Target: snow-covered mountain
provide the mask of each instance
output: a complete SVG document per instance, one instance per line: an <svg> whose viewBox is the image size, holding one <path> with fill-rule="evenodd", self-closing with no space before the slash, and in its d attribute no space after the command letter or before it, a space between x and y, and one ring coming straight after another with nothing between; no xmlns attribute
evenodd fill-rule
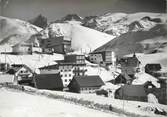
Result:
<svg viewBox="0 0 167 117"><path fill-rule="evenodd" d="M85 20L85 22L83 25L100 31L117 36L118 36L125 33L133 31L148 30L155 26L157 24L161 23L165 23L167 19L167 15L166 14L154 13L148 13L142 12L140 13L131 14L119 13L108 13L98 16L87 17L83 20Z"/></svg>
<svg viewBox="0 0 167 117"><path fill-rule="evenodd" d="M42 29L29 23L18 19L14 19L0 16L0 46L3 46L7 44L7 45L12 46L23 41L24 41L28 40L31 36L41 31Z"/></svg>

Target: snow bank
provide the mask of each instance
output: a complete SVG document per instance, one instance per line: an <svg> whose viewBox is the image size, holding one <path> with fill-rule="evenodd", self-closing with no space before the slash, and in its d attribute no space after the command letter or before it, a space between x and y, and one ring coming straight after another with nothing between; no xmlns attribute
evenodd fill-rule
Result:
<svg viewBox="0 0 167 117"><path fill-rule="evenodd" d="M153 103L158 104L158 100L154 94L150 93L148 95L148 101L149 103Z"/></svg>

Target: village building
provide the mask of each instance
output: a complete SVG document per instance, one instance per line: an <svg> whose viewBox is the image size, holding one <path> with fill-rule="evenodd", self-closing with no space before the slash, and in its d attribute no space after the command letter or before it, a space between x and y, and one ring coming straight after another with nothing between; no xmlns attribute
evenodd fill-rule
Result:
<svg viewBox="0 0 167 117"><path fill-rule="evenodd" d="M115 98L117 99L130 100L137 101L141 101L146 102L147 100L147 95L145 90L144 85L128 85L126 84L120 88L117 90L116 90L115 94Z"/></svg>
<svg viewBox="0 0 167 117"><path fill-rule="evenodd" d="M43 52L46 53L57 53L64 54L71 51L71 41L67 40L66 39L65 41L63 36L59 37L44 39L40 39L40 47L41 47Z"/></svg>
<svg viewBox="0 0 167 117"><path fill-rule="evenodd" d="M155 95L159 102L163 104L166 103L165 97L167 94L165 91L167 91L165 88L167 88L167 85L163 82L162 84L164 85L160 87L162 88L156 88L156 86L151 83L153 82L148 81L146 82L142 85L128 85L126 84L120 88L116 90L115 94L115 98L118 99L129 100L138 101L142 101L144 102L148 101L148 96L150 93Z"/></svg>
<svg viewBox="0 0 167 117"><path fill-rule="evenodd" d="M30 43L27 43L23 42L25 43L20 43L13 46L12 47L12 52L15 54L32 54L34 52L40 52L41 54L42 50L40 47L36 46L34 46L34 45Z"/></svg>
<svg viewBox="0 0 167 117"><path fill-rule="evenodd" d="M89 54L89 60L94 63L99 64L107 64L105 65L110 64L114 64L116 61L115 53L113 51L109 50L105 50L105 51L96 52L96 51Z"/></svg>
<svg viewBox="0 0 167 117"><path fill-rule="evenodd" d="M40 74L54 74L59 73L59 69L58 64L54 64L56 65L52 65L41 67L39 68L40 72Z"/></svg>
<svg viewBox="0 0 167 117"><path fill-rule="evenodd" d="M118 62L121 66L121 70L122 74L126 74L130 76L132 78L134 78L135 73L137 73L139 69L140 62L134 53L133 57L127 57L121 58Z"/></svg>
<svg viewBox="0 0 167 117"><path fill-rule="evenodd" d="M32 78L34 74L35 73L31 70L32 69L27 66L28 65L21 64L14 64L10 66L12 67L6 72L9 74L13 74L15 78L14 77L15 83L20 84L27 84L32 85Z"/></svg>
<svg viewBox="0 0 167 117"><path fill-rule="evenodd" d="M12 47L12 52L16 54L32 54L32 45L27 43L20 43L22 44L17 44L13 46Z"/></svg>
<svg viewBox="0 0 167 117"><path fill-rule="evenodd" d="M100 77L98 76L74 76L74 77L68 86L70 92L81 93L95 93L96 90L100 88L100 87L104 85L104 83Z"/></svg>
<svg viewBox="0 0 167 117"><path fill-rule="evenodd" d="M41 89L56 90L63 91L63 82L62 82L60 74L36 74L34 77L34 84L35 88Z"/></svg>
<svg viewBox="0 0 167 117"><path fill-rule="evenodd" d="M74 76L84 76L86 71L85 56L83 55L77 55L73 54L71 55L65 55L64 60L62 61L57 61L58 63L60 73L62 81L63 81L64 87L67 87L69 83L70 83Z"/></svg>

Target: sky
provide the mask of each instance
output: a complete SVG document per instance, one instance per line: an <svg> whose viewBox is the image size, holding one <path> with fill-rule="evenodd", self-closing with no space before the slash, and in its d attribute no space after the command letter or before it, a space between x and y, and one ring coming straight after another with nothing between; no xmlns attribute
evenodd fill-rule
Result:
<svg viewBox="0 0 167 117"><path fill-rule="evenodd" d="M161 13L165 12L165 0L8 0L8 2L3 2L4 4L2 5L2 1L7 1L5 0L0 0L1 6L0 16L1 15L8 17L16 18L24 20L28 20L33 18L40 14L41 14L47 17L49 22L50 21L54 21L59 19L63 17L68 14L77 14L81 16L82 17L94 15L100 15L107 12L115 13L118 12L130 13L141 12L157 12Z"/></svg>

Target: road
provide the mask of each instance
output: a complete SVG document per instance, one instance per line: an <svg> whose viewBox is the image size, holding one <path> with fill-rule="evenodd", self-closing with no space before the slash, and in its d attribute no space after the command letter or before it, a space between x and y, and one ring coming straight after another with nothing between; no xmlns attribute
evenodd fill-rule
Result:
<svg viewBox="0 0 167 117"><path fill-rule="evenodd" d="M91 109L77 105L53 99L48 98L43 96L27 94L27 93L4 89L5 88L0 88L0 117L94 117L118 117L118 115L115 115L110 113L106 113L96 110Z"/></svg>

